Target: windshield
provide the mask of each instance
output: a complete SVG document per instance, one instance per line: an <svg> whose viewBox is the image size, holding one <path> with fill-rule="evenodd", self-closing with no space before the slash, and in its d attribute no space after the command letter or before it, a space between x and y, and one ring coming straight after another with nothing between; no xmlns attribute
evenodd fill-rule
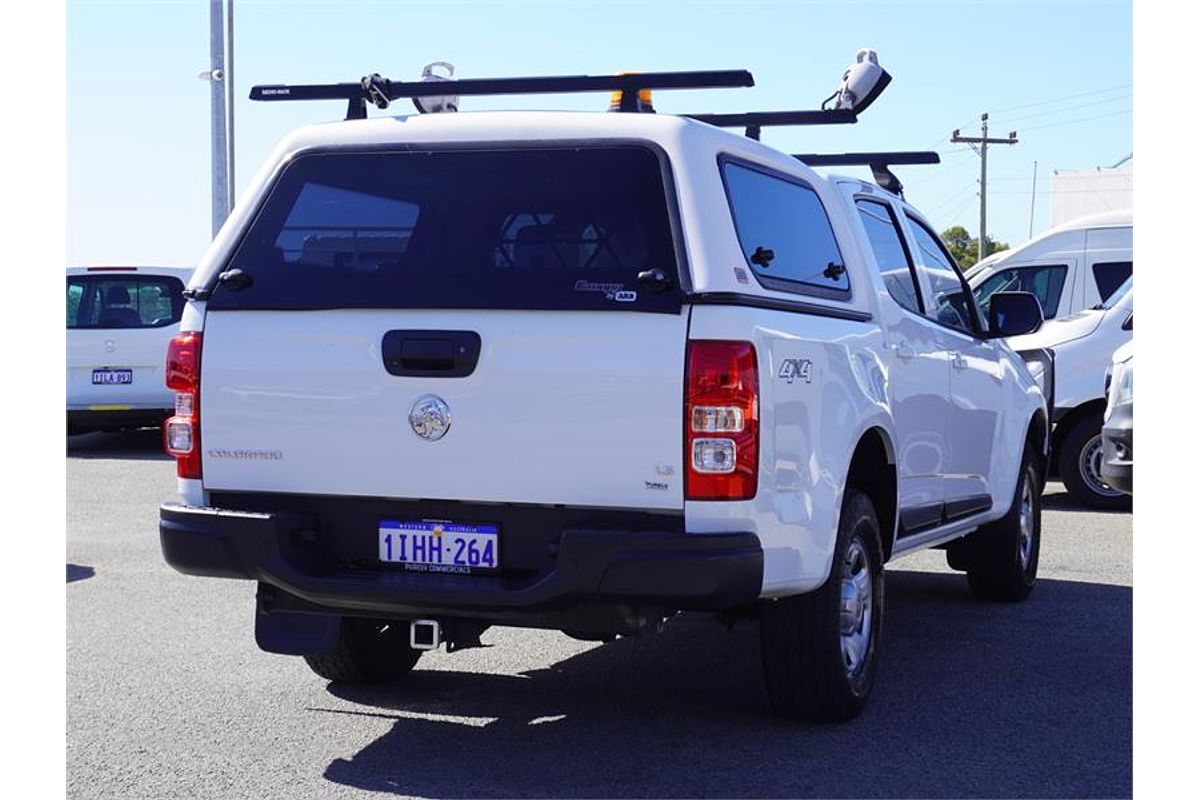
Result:
<svg viewBox="0 0 1200 800"><path fill-rule="evenodd" d="M229 263L250 278L249 284L215 286L210 309L453 308L618 310L680 312L681 296L665 287L678 284L675 248L659 156L644 146L610 146L408 152L339 152L302 155L286 167ZM666 278L655 286L641 286L638 273L659 269Z"/></svg>
<svg viewBox="0 0 1200 800"><path fill-rule="evenodd" d="M1112 293L1106 301L1095 307L1098 309L1106 310L1114 307L1131 291L1133 279L1131 274L1120 287Z"/></svg>

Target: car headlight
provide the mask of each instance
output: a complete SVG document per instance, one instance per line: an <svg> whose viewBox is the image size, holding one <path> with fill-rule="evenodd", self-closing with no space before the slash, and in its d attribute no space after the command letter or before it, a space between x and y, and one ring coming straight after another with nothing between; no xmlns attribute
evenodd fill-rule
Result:
<svg viewBox="0 0 1200 800"><path fill-rule="evenodd" d="M1129 361L1123 365L1118 381L1113 391L1113 406L1132 404L1133 364Z"/></svg>
<svg viewBox="0 0 1200 800"><path fill-rule="evenodd" d="M1104 417L1106 423L1116 408L1123 405L1132 405L1133 362L1131 358L1126 361L1113 365L1111 379L1108 388L1108 397Z"/></svg>

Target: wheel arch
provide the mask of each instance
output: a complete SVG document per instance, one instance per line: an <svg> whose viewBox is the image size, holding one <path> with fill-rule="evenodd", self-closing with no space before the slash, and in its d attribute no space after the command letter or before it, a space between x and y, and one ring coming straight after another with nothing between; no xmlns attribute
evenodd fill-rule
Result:
<svg viewBox="0 0 1200 800"><path fill-rule="evenodd" d="M876 426L867 429L859 437L847 471L846 487L858 489L867 495L875 509L883 539L880 543L884 562L890 559L896 535L898 516L898 488L895 450L890 435L881 427Z"/></svg>
<svg viewBox="0 0 1200 800"><path fill-rule="evenodd" d="M1058 457L1063 441L1069 432L1079 420L1093 413L1103 413L1106 405L1106 398L1096 398L1074 407L1067 411L1054 425L1050 445L1050 453L1047 465L1049 472L1058 472L1059 468Z"/></svg>
<svg viewBox="0 0 1200 800"><path fill-rule="evenodd" d="M1044 409L1038 407L1030 419L1025 439L1027 448L1031 449L1037 456L1040 483L1044 486L1048 476L1051 453L1051 442L1048 432L1049 423Z"/></svg>

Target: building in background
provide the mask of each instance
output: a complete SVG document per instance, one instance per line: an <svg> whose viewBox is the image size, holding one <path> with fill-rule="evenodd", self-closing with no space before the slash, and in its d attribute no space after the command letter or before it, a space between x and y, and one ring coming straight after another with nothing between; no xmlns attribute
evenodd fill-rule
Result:
<svg viewBox="0 0 1200 800"><path fill-rule="evenodd" d="M1051 227L1085 216L1102 212L1133 208L1132 175L1132 153L1110 167L1098 167L1093 170L1054 170L1051 182Z"/></svg>

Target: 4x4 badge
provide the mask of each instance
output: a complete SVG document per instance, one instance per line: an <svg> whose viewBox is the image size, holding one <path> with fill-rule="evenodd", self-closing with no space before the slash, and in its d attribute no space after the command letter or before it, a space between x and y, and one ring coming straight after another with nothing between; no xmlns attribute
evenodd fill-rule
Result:
<svg viewBox="0 0 1200 800"><path fill-rule="evenodd" d="M437 396L432 394L419 397L414 403L409 415L409 421L413 431L417 436L430 441L435 441L443 437L449 429L451 422L450 409L444 400Z"/></svg>
<svg viewBox="0 0 1200 800"><path fill-rule="evenodd" d="M811 383L812 379L812 362L808 359L784 359L781 365L778 376L790 384L797 380L801 380L807 383Z"/></svg>

